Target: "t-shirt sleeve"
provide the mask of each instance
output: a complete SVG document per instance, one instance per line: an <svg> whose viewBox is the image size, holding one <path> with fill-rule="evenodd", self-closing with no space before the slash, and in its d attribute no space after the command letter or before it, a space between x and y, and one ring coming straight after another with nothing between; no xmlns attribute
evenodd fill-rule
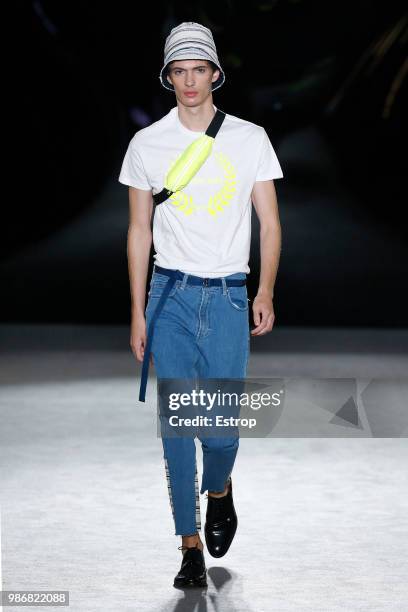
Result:
<svg viewBox="0 0 408 612"><path fill-rule="evenodd" d="M263 127L263 135L261 147L261 153L259 159L256 177L255 181L264 181L274 179L283 178L283 173L278 159L267 133Z"/></svg>
<svg viewBox="0 0 408 612"><path fill-rule="evenodd" d="M130 142L123 161L118 181L123 184L144 190L151 190L152 188L149 182L143 163L136 137L134 137Z"/></svg>

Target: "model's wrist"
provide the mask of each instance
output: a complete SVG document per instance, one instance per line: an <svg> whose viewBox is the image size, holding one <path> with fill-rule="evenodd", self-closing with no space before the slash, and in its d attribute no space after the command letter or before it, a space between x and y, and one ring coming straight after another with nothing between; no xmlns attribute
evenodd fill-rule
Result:
<svg viewBox="0 0 408 612"><path fill-rule="evenodd" d="M132 305L131 308L131 316L133 317L137 317L144 316L144 309L138 305Z"/></svg>
<svg viewBox="0 0 408 612"><path fill-rule="evenodd" d="M273 290L259 287L261 288L258 289L257 296L255 297L268 297L272 299L273 299L274 295Z"/></svg>

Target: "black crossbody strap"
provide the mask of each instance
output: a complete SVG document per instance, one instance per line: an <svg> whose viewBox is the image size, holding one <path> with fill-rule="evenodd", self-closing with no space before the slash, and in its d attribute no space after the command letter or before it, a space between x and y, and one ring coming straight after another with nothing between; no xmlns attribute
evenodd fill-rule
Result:
<svg viewBox="0 0 408 612"><path fill-rule="evenodd" d="M224 112L217 109L217 110L210 124L205 133L207 135L211 137L215 138L225 118L225 114Z"/></svg>

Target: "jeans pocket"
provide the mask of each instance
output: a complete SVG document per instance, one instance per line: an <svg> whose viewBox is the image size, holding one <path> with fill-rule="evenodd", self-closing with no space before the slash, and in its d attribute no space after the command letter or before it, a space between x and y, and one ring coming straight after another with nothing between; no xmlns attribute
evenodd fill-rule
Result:
<svg viewBox="0 0 408 612"><path fill-rule="evenodd" d="M151 299L155 300L156 299L160 299L168 282L170 282L171 279L165 280L161 279L153 279L150 284L148 295L149 300ZM177 279L175 282L168 295L169 298L174 296L178 289L181 283L181 279Z"/></svg>
<svg viewBox="0 0 408 612"><path fill-rule="evenodd" d="M232 307L237 310L242 311L247 311L249 306L248 305L247 289L246 284L242 286L233 286L227 287L227 298Z"/></svg>

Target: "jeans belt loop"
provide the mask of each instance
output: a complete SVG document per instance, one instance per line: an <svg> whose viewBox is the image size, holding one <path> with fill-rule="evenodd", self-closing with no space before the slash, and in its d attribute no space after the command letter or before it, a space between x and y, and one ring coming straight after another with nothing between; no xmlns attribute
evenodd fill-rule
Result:
<svg viewBox="0 0 408 612"><path fill-rule="evenodd" d="M221 277L223 290L223 295L225 296L227 292L227 284L225 278L226 277Z"/></svg>
<svg viewBox="0 0 408 612"><path fill-rule="evenodd" d="M180 289L184 290L188 279L189 275L188 273L184 273L183 279L181 285L180 284Z"/></svg>

